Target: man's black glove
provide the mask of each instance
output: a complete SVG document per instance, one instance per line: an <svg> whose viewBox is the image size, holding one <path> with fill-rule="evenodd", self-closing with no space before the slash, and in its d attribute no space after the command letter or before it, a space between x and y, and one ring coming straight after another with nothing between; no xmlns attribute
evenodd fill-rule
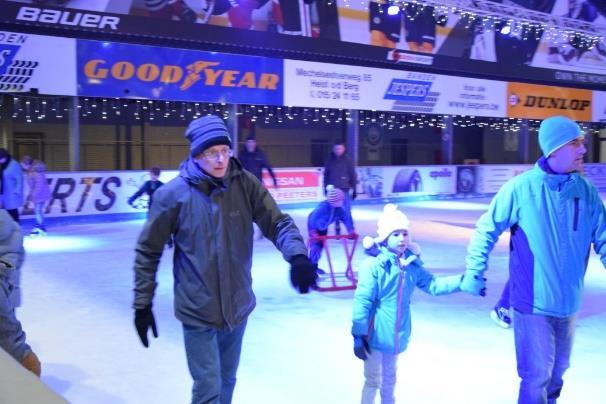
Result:
<svg viewBox="0 0 606 404"><path fill-rule="evenodd" d="M290 275L292 285L301 293L305 294L309 292L309 288L316 288L317 272L317 266L311 262L307 256L303 255L296 255L290 262L291 266Z"/></svg>
<svg viewBox="0 0 606 404"><path fill-rule="evenodd" d="M135 326L140 338L143 345L147 348L149 345L147 334L148 329L151 327L152 332L155 338L157 338L158 334L154 316L150 305L142 309L135 309Z"/></svg>
<svg viewBox="0 0 606 404"><path fill-rule="evenodd" d="M355 200L357 197L357 192L355 188L354 187L352 194L352 200Z"/></svg>
<svg viewBox="0 0 606 404"><path fill-rule="evenodd" d="M354 353L356 357L362 360L366 360L368 357L367 353L370 354L371 352L366 336L354 335Z"/></svg>

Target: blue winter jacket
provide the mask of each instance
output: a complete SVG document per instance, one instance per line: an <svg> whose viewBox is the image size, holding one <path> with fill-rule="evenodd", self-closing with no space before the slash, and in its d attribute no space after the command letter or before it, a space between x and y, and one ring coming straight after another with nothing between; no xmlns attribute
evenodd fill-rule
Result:
<svg viewBox="0 0 606 404"><path fill-rule="evenodd" d="M397 354L402 352L406 349L411 331L411 323L410 300L415 286L434 296L460 291L461 275L441 277L435 277L424 268L422 261L408 250L404 253L404 258L398 259L396 255L382 246L378 256L374 258L369 258L359 272L359 278L354 298L352 335L367 335L370 347L381 352L392 354Z"/></svg>
<svg viewBox="0 0 606 404"><path fill-rule="evenodd" d="M508 181L499 191L492 201L488 210L479 220L468 248L467 270L482 274L487 268L488 256L503 231L511 229L509 265L511 288L510 305L520 312L563 317L576 313L579 309L591 243L601 257L602 263L606 265L606 211L595 187L578 173L556 174L548 166L543 157L532 169Z"/></svg>
<svg viewBox="0 0 606 404"><path fill-rule="evenodd" d="M344 223L349 233L352 233L355 229L351 213L351 211L343 208L344 207L333 207L326 201L321 201L316 207L308 216L307 225L309 232L314 231L326 232L329 226L337 220Z"/></svg>

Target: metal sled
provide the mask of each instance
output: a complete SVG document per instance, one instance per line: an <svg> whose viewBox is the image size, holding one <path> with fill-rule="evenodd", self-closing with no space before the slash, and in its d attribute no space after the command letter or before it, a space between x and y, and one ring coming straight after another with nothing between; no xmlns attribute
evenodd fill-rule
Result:
<svg viewBox="0 0 606 404"><path fill-rule="evenodd" d="M325 274L319 274L317 282L318 286L316 290L323 292L328 291L352 290L356 288L357 282L352 266L352 261L358 241L358 235L353 236L347 235L325 235L321 236L310 237L308 243L308 249L312 241L323 241L323 248L325 252L328 263L328 268L329 272ZM342 272L335 270L332 261L329 245L329 240L334 240L341 241L345 251L346 261L346 269Z"/></svg>

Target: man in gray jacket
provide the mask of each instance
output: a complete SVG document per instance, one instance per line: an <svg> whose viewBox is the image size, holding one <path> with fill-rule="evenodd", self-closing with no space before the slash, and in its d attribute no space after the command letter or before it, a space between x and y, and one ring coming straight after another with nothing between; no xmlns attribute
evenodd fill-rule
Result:
<svg viewBox="0 0 606 404"><path fill-rule="evenodd" d="M20 227L6 211L0 209L0 347L31 372L40 377L41 365L38 358L26 341L26 335L15 313L15 309L19 304L20 297L19 278L19 271L24 259L23 239Z"/></svg>
<svg viewBox="0 0 606 404"><path fill-rule="evenodd" d="M248 317L255 305L251 274L253 241L253 222L257 224L266 238L272 241L291 265L291 282L303 294L316 285L316 268L307 257L307 248L299 231L291 217L281 212L273 198L254 175L244 170L237 159L232 158L231 140L225 125L218 116L208 115L190 122L185 135L191 143L190 156L181 164L180 175L159 189L154 195L154 203L136 246L135 271L135 324L143 345L148 346L147 330L151 327L154 337L158 335L151 307L155 288L158 264L166 242L172 233L174 241L174 301L176 317L183 323L186 357L193 380L192 403L230 403L235 385L242 341Z"/></svg>
<svg viewBox="0 0 606 404"><path fill-rule="evenodd" d="M19 210L23 205L23 171L19 163L15 161L5 148L0 148L0 208L5 209L16 222L19 222Z"/></svg>

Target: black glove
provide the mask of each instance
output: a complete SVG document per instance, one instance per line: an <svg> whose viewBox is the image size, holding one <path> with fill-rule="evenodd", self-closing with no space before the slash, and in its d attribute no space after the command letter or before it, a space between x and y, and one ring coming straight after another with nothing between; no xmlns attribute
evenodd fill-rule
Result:
<svg viewBox="0 0 606 404"><path fill-rule="evenodd" d="M304 294L309 292L309 288L316 288L317 272L317 266L311 262L307 256L303 255L296 255L291 261L291 266L290 275L292 286L300 292Z"/></svg>
<svg viewBox="0 0 606 404"><path fill-rule="evenodd" d="M353 190L351 199L354 200L357 198L357 192L355 188Z"/></svg>
<svg viewBox="0 0 606 404"><path fill-rule="evenodd" d="M150 327L155 338L159 337L158 336L155 319L150 305L142 309L135 309L135 318L134 323L142 343L146 348L149 346L147 332Z"/></svg>
<svg viewBox="0 0 606 404"><path fill-rule="evenodd" d="M368 357L367 353L370 354L371 352L366 336L354 335L354 353L356 357L362 360L366 360Z"/></svg>

